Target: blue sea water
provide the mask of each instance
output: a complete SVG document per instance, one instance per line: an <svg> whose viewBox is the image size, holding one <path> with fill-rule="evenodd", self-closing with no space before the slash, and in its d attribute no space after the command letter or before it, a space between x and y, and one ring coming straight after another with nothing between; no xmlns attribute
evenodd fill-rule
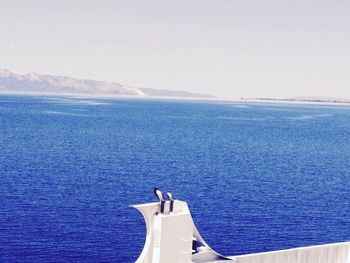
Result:
<svg viewBox="0 0 350 263"><path fill-rule="evenodd" d="M188 202L197 226L206 241L216 250L225 255L233 255L350 240L350 107L213 102L199 102L121 99L117 100L38 96L20 96L0 95L0 262L134 262L143 248L146 233L142 216L128 205L154 201L153 187L159 187Z"/></svg>

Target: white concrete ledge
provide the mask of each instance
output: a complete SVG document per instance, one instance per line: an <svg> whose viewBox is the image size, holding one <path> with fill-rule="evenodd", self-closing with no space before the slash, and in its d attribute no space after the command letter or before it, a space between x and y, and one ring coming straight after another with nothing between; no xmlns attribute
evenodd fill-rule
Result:
<svg viewBox="0 0 350 263"><path fill-rule="evenodd" d="M343 243L338 243L316 246L306 247L284 250L262 253L253 254L231 257L230 257L234 262L239 263L350 263L350 242L345 242Z"/></svg>

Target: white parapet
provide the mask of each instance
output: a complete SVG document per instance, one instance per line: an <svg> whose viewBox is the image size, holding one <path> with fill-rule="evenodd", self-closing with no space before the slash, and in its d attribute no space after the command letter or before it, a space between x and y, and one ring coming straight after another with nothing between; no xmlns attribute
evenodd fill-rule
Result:
<svg viewBox="0 0 350 263"><path fill-rule="evenodd" d="M291 249L269 252L238 256L224 257L213 250L203 239L195 226L186 202L172 199L172 202L166 202L159 189L157 193L160 198L160 202L132 206L140 211L145 219L147 231L146 240L143 250L136 263L218 263L226 262L245 263L350 263L350 242L339 243L324 245Z"/></svg>
<svg viewBox="0 0 350 263"><path fill-rule="evenodd" d="M238 256L231 258L236 260L236 263L350 263L350 242L345 242L343 243L337 243L317 246L305 247L269 252Z"/></svg>
<svg viewBox="0 0 350 263"><path fill-rule="evenodd" d="M175 200L173 212L169 212L169 205L167 202L163 213L160 212L160 203L152 203L132 206L140 211L144 217L146 224L147 231L146 240L143 250L136 263L193 263L225 261L233 261L220 255L210 248L200 235L194 224L186 202Z"/></svg>

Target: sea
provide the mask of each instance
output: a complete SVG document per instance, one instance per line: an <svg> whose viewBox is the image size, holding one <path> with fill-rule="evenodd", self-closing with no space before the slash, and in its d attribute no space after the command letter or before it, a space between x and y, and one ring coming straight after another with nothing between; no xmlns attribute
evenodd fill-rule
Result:
<svg viewBox="0 0 350 263"><path fill-rule="evenodd" d="M153 192L154 186L172 192L176 199L187 201L197 228L209 245L219 253L229 256L350 240L350 107L331 105L310 105L226 102L220 101L141 100L133 99L99 99L79 97L0 95L0 262L135 262L143 248L147 230L142 215L130 205L157 201Z"/></svg>

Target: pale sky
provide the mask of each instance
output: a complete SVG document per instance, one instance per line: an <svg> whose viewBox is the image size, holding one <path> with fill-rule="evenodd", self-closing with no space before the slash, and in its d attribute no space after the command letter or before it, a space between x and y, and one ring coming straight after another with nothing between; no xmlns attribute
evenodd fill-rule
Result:
<svg viewBox="0 0 350 263"><path fill-rule="evenodd" d="M141 0L137 1L97 0L42 0L0 0L0 68L4 68L20 73L34 72L113 81L126 85L164 89L185 90L212 94L227 99L241 97L267 97L326 96L350 98L350 0L273 0L267 1L259 0Z"/></svg>

